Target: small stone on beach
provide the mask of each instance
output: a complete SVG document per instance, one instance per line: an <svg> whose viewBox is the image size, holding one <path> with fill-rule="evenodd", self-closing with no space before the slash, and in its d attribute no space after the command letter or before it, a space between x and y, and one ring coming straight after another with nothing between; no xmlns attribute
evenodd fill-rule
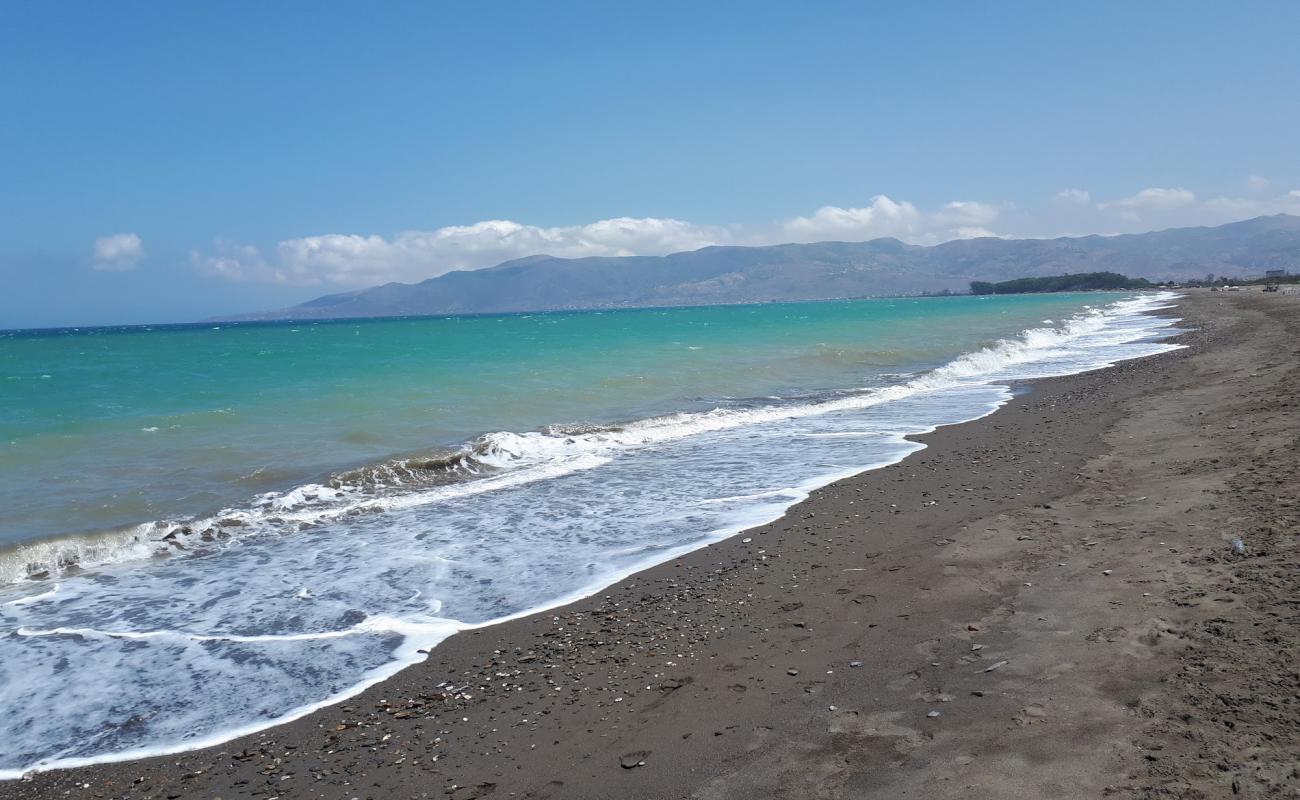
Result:
<svg viewBox="0 0 1300 800"><path fill-rule="evenodd" d="M625 754L620 757L620 766L625 769L631 769L645 765L645 758L650 754L649 751L635 751Z"/></svg>

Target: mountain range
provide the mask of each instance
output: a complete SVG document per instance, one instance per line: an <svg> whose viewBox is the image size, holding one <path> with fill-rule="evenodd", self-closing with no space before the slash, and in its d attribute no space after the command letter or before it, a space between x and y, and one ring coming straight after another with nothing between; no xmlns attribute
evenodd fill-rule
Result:
<svg viewBox="0 0 1300 800"><path fill-rule="evenodd" d="M694 305L920 294L944 291L965 292L971 281L993 281L1081 272L1111 271L1155 281L1203 278L1207 273L1255 277L1270 269L1300 269L1300 216L1280 214L1212 227L1183 228L1138 234L1030 239L974 238L921 247L887 237L864 242L830 242L749 247L715 246L662 256L593 257L570 259L539 255L508 261L489 268L450 272L415 284L393 283L321 297L289 308L224 318L245 320L312 319Z"/></svg>

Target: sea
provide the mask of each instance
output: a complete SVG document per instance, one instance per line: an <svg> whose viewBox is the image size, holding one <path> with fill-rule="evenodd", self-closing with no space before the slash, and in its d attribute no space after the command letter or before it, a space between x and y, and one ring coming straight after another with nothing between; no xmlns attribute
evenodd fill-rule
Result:
<svg viewBox="0 0 1300 800"><path fill-rule="evenodd" d="M1027 380L1084 372L1174 349L1176 294L1149 292L890 299L451 317L0 331L0 779L45 769L163 754L210 745L295 718L357 693L412 663L453 633L551 608L591 594L639 570L777 518L811 491L841 478L897 462L924 446L906 437L993 413Z"/></svg>

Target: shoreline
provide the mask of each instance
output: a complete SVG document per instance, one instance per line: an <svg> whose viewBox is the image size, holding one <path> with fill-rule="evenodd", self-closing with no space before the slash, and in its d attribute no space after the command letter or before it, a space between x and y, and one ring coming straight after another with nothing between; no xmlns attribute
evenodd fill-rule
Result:
<svg viewBox="0 0 1300 800"><path fill-rule="evenodd" d="M1008 584L1009 559L1034 545L971 533L975 522L1018 514L1036 517L1080 488L1079 471L1108 452L1097 430L1123 423L1126 407L1185 377L1194 358L1209 351L1219 322L1184 313L1216 302L1203 295L1184 298L1174 312L1202 330L1179 337L1192 348L1125 362L1103 370L1038 381L990 415L915 437L928 445L900 462L824 485L775 520L641 571L567 605L454 635L418 663L344 701L282 725L222 745L155 758L52 771L0 785L0 797L59 797L73 787L89 796L377 796L664 797L821 796L859 796L944 737L968 699L949 688L975 675L987 683L1017 672L989 635ZM1053 717L1024 705L1017 731ZM836 756L819 763L821 740ZM773 779L745 787L759 773ZM1142 659L1148 668L1168 656Z"/></svg>
<svg viewBox="0 0 1300 800"><path fill-rule="evenodd" d="M369 670L354 683L328 697L294 708L280 715L169 745L136 748L109 755L59 758L28 770L0 770L0 781L20 779L43 772L77 769L172 756L221 746L231 741L289 724L328 707L337 706L424 660L420 658L457 633L469 633L560 609L589 598L647 570L760 527L775 523L817 491L864 473L896 465L926 446L919 441L941 428L968 424L992 415L1014 398L1018 388L1030 386L1036 379L1018 378L974 384L991 395L964 410L968 417L913 424L885 437L896 449L878 461L860 462L853 466L837 464L833 471L818 473L781 490L783 507L765 508L711 530L701 540L664 549L637 562L601 576L576 589L538 605L486 621L469 623L450 620L411 624L378 616L380 630L397 632L408 639L394 653L395 659ZM903 394L887 398L896 401L912 395L924 395L935 388L921 376L902 385ZM1177 295L1159 293L1160 307L1142 314L1176 323L1177 318L1160 310L1172 308ZM948 367L983 351L971 352L949 363ZM1159 346L1181 347L1163 344L1171 337L1166 333ZM875 400L869 395L864 402L874 406ZM1103 366L1084 370L1107 369ZM1126 360L1146 357L1130 356Z"/></svg>
<svg viewBox="0 0 1300 800"><path fill-rule="evenodd" d="M571 425L553 422L535 427L502 425L434 439L444 442L407 451L397 449L302 472L286 471L276 483L263 483L232 497L213 492L218 502L196 507L157 508L150 513L95 525L90 523L30 531L15 540L0 542L0 582L19 589L29 580L55 580L127 562L143 563L181 553L189 556L217 550L226 539L246 538L248 534L293 532L292 524L329 525L358 510L365 511L428 493L460 490L472 494L477 480L502 481L543 463L529 458L530 437L579 438L604 435L616 441L626 432L668 441L702 432L712 432L711 417L765 415L769 421L823 414L835 405L871 405L873 396L925 392L937 387L912 385L984 352L987 342L1031 350L1044 345L1026 339L1037 327L1028 316L1020 330L989 339L968 341L969 349L951 354L930 366L915 364L915 371L881 374L856 389L849 380L837 388L818 387L772 397L759 390L753 397L720 397L717 403L689 402L644 409L642 414L579 414L578 418L590 421ZM1110 308L1121 300L1141 297L1133 292L1120 292L1099 308L1090 304L1071 310L1054 332L1064 335L1074 322L1084 322L1088 311ZM544 450L557 445L542 438L543 460L554 460ZM903 381L871 385L885 376ZM1166 299L1174 294L1162 291L1155 294ZM656 429L680 427L677 433ZM155 425L140 430L154 433Z"/></svg>

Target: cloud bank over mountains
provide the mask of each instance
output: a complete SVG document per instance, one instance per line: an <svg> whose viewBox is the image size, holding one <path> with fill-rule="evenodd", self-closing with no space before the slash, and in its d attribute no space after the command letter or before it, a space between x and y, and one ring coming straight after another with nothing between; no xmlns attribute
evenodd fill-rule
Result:
<svg viewBox="0 0 1300 800"><path fill-rule="evenodd" d="M881 194L862 207L825 206L810 214L758 225L709 225L668 218L618 217L579 225L546 227L505 220L492 220L388 236L333 233L284 240L265 250L252 245L219 241L207 250L191 252L192 263L204 274L228 280L347 287L362 287L394 281L414 282L456 270L478 269L521 257L542 254L559 257L661 255L715 245L760 245L830 241L859 241L891 236L913 244L933 244L947 240L991 236L1032 238L1087 233L1124 233L1171 227L1218 224L1266 214L1300 212L1300 190L1277 193L1267 179L1251 175L1242 196L1201 199L1184 187L1150 187L1124 197L1096 202L1088 189L1065 188L1037 208L1022 208L1012 203L996 204L957 200L928 211ZM134 265L134 260L124 255L103 262ZM130 252L130 242L119 242L122 254Z"/></svg>

